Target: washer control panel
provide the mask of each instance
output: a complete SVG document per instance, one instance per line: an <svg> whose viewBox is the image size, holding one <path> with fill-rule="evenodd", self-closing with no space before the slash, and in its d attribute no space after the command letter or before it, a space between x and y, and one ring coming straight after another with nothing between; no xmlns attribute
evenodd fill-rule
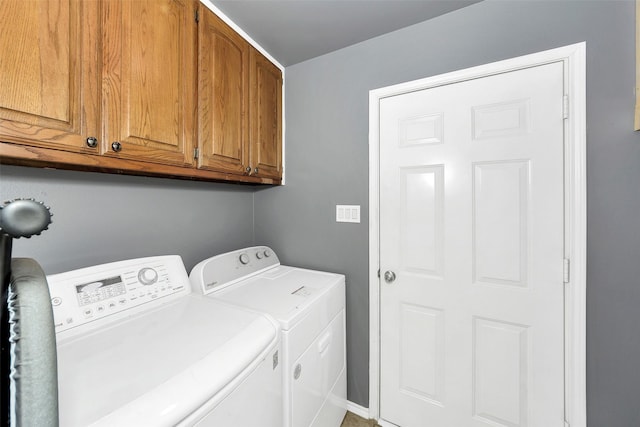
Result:
<svg viewBox="0 0 640 427"><path fill-rule="evenodd" d="M270 247L263 246L255 246L218 255L205 260L196 265L191 272L189 277L194 287L199 293L207 294L222 289L239 281L259 273L276 266L280 265L279 259Z"/></svg>
<svg viewBox="0 0 640 427"><path fill-rule="evenodd" d="M68 330L103 319L112 318L116 320L121 317L116 315L126 312L131 314L151 308L158 304L191 292L189 280L181 256L158 256L110 263L47 276L53 310L56 333Z"/></svg>

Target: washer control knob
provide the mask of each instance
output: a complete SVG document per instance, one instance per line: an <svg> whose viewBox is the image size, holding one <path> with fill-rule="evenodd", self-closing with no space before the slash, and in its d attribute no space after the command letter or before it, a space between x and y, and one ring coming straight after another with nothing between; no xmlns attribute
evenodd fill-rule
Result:
<svg viewBox="0 0 640 427"><path fill-rule="evenodd" d="M248 255L245 253L244 253L240 255L239 259L241 263L241 264L245 265L249 263L250 260Z"/></svg>
<svg viewBox="0 0 640 427"><path fill-rule="evenodd" d="M146 286L147 285L151 285L158 281L158 273L153 268L145 267L140 270L138 274L138 278L141 283Z"/></svg>
<svg viewBox="0 0 640 427"><path fill-rule="evenodd" d="M266 257L270 257L271 256L271 252L269 250L265 250L264 252L264 256Z"/></svg>
<svg viewBox="0 0 640 427"><path fill-rule="evenodd" d="M260 251L256 252L256 258L258 259L262 259L264 256L265 255L261 252Z"/></svg>

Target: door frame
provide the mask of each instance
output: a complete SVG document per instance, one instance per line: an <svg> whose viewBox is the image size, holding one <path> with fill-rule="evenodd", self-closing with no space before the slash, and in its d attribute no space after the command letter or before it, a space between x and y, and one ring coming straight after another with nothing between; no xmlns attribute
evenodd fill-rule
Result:
<svg viewBox="0 0 640 427"><path fill-rule="evenodd" d="M566 108L568 115L564 132L565 143L564 152L565 224L565 258L570 260L570 276L565 288L565 422L574 427L586 427L586 219L586 41L576 44L478 66L370 91L369 96L369 308L370 312L369 383L369 417L377 419L382 425L393 426L380 419L380 286L379 270L380 266L379 199L379 138L379 103L382 98L512 71L555 62L564 62L564 83L568 104Z"/></svg>

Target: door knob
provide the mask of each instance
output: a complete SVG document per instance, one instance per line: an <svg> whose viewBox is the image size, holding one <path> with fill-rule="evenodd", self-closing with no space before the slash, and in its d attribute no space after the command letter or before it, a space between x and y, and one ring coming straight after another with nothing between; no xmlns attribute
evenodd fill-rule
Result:
<svg viewBox="0 0 640 427"><path fill-rule="evenodd" d="M395 281L396 277L396 274L392 271L389 270L384 273L384 279L387 283L391 283Z"/></svg>

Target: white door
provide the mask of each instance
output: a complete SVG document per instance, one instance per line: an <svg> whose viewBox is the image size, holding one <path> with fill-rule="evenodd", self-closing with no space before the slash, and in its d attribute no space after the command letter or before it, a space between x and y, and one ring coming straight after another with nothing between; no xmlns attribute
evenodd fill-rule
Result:
<svg viewBox="0 0 640 427"><path fill-rule="evenodd" d="M403 427L463 427L486 426L559 427L564 425L564 330L563 243L564 237L563 172L563 62L557 62L385 98L380 101L380 258L381 273L380 418ZM386 272L396 280L387 283Z"/></svg>

